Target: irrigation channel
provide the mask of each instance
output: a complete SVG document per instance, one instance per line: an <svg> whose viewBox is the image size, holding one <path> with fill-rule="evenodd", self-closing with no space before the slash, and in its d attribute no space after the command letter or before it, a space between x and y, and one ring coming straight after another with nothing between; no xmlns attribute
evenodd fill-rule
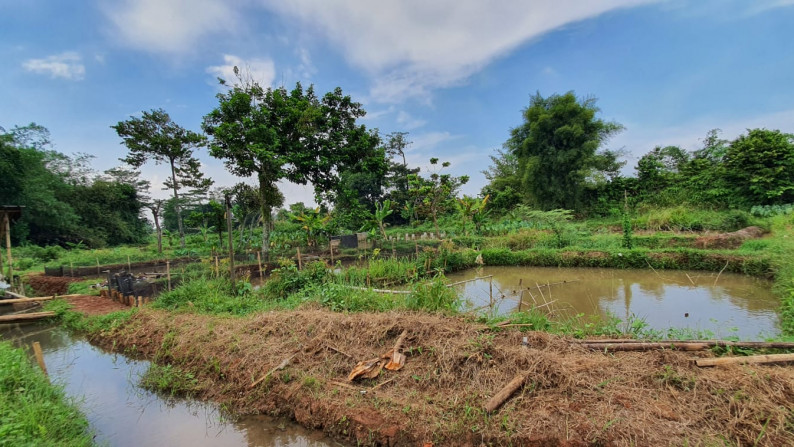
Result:
<svg viewBox="0 0 794 447"><path fill-rule="evenodd" d="M125 446L253 446L322 447L343 445L329 439L320 432L313 432L289 421L260 415L231 418L215 405L187 399L176 399L150 392L137 386L139 379L149 366L149 362L131 359L119 354L106 352L56 326L29 325L10 325L0 328L0 337L12 341L18 347L29 346L38 341L42 347L46 366L51 380L64 386L67 394L77 400L90 422L98 445Z"/></svg>
<svg viewBox="0 0 794 447"><path fill-rule="evenodd" d="M743 340L758 340L779 335L778 313L779 299L773 295L771 281L744 275L695 271L571 268L517 267L486 267L446 275L450 283L467 280L478 277L483 279L463 283L456 286L468 309L478 309L498 315L518 310L521 297L522 308L538 307L559 319L578 315L606 317L612 315L629 324L634 321L643 320L649 329L664 331L670 328L710 332L714 338L738 337Z"/></svg>

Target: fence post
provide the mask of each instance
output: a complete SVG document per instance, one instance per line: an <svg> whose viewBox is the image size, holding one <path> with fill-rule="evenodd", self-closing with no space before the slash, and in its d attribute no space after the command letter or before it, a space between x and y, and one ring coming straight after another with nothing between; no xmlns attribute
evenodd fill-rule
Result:
<svg viewBox="0 0 794 447"><path fill-rule="evenodd" d="M297 247L297 253L298 269L301 270L302 270L302 259L300 249L301 248Z"/></svg>
<svg viewBox="0 0 794 447"><path fill-rule="evenodd" d="M259 268L259 272L260 280L264 279L263 278L263 270L261 258L261 252L257 250L257 259Z"/></svg>
<svg viewBox="0 0 794 447"><path fill-rule="evenodd" d="M44 362L43 353L39 342L33 342L33 349L37 362L45 376L48 376L48 372L46 366Z"/></svg>
<svg viewBox="0 0 794 447"><path fill-rule="evenodd" d="M228 195L226 195L225 200L227 223L228 241L229 249L230 271L230 277L232 285L232 289L235 290L235 279L234 256L233 238L232 229L232 219L230 199Z"/></svg>
<svg viewBox="0 0 794 447"><path fill-rule="evenodd" d="M166 260L166 268L167 280L168 290L171 291L171 282L170 265L170 261L168 260Z"/></svg>

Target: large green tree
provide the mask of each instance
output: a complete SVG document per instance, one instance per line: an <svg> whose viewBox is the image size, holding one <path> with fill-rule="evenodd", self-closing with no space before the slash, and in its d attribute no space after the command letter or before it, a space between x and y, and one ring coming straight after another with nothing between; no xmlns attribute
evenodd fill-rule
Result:
<svg viewBox="0 0 794 447"><path fill-rule="evenodd" d="M201 135L185 129L172 121L168 113L161 109L144 112L140 118L132 117L126 121L121 121L112 127L122 139L122 143L130 150L127 157L121 160L138 169L148 161L153 161L157 164L166 163L170 167L171 175L164 183L165 188L172 190L181 246L185 248L185 241L179 192L184 187L205 192L213 182L204 177L200 170L200 164L193 154L193 149L205 145L205 138Z"/></svg>
<svg viewBox="0 0 794 447"><path fill-rule="evenodd" d="M262 249L267 257L268 252L273 208L282 205L283 199L276 183L281 180L287 180L299 184L313 183L317 197L337 188L339 173L363 159L369 158L380 142L377 135L356 124L356 120L366 115L364 109L338 88L319 99L312 86L305 90L299 83L291 92L283 88L263 88L254 81L246 81L235 85L217 96L219 102L218 107L205 116L203 128L210 137L210 155L225 160L228 169L236 175L257 177L261 201L263 230Z"/></svg>
<svg viewBox="0 0 794 447"><path fill-rule="evenodd" d="M724 161L726 178L737 188L737 192L745 199L746 205L760 205L789 203L794 202L794 135L783 133L778 130L754 129L732 141L725 152Z"/></svg>
<svg viewBox="0 0 794 447"><path fill-rule="evenodd" d="M588 181L601 171L614 173L619 166L615 152L598 152L607 139L622 129L622 125L597 118L596 98L577 98L572 91L561 95L555 94L545 98L538 93L531 97L529 106L523 112L524 123L511 130L511 138L505 143L505 147L518 158L522 189L527 201L547 210L559 208L580 210L584 191Z"/></svg>

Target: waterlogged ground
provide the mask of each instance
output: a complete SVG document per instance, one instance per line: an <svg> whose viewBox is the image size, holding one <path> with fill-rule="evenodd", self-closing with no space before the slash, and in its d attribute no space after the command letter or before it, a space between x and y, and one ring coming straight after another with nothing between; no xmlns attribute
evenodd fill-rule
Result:
<svg viewBox="0 0 794 447"><path fill-rule="evenodd" d="M450 274L447 279L452 282L493 275L493 309L495 314L503 314L519 309L519 297L523 296L523 308L554 302L543 309L553 309L557 319L581 314L605 317L611 314L625 321L643 320L648 328L665 331L670 328L708 332L718 338L737 336L743 339L761 339L779 334L777 309L780 301L771 293L771 281L735 274L687 271L523 267L486 267ZM489 310L491 293L489 278L456 286L466 300L468 307Z"/></svg>
<svg viewBox="0 0 794 447"><path fill-rule="evenodd" d="M145 446L254 446L321 447L342 445L325 437L322 433L309 431L294 423L261 415L240 418L232 421L214 405L188 400L166 398L138 387L139 376L148 368L149 362L132 360L118 354L111 354L91 345L84 340L70 336L65 330L56 327L46 328L36 325L4 327L0 336L13 341L18 346L29 346L35 341L39 341L43 347L45 362L51 378L58 383L64 384L67 394L79 400L80 406L97 435L96 439L99 445L126 446L134 447Z"/></svg>

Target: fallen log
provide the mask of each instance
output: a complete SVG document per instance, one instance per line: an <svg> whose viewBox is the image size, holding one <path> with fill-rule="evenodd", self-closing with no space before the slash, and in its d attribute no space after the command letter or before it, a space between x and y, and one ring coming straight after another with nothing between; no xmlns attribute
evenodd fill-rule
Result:
<svg viewBox="0 0 794 447"><path fill-rule="evenodd" d="M49 311L44 312L39 312L33 313L12 315L8 315L0 316L0 323L12 323L26 321L33 321L46 318L55 316L57 312Z"/></svg>
<svg viewBox="0 0 794 447"><path fill-rule="evenodd" d="M514 378L496 394L492 398L488 400L484 406L484 410L489 413L494 411L500 407L518 390L525 385L531 374L525 374L523 375L519 375Z"/></svg>
<svg viewBox="0 0 794 447"><path fill-rule="evenodd" d="M576 342L583 345L626 344L632 345L652 343L667 346L672 343L677 344L688 343L701 344L705 344L709 347L732 347L754 349L794 349L794 342L743 342L719 340L666 340L654 342L645 342L635 339L596 339L592 340L577 340Z"/></svg>
<svg viewBox="0 0 794 447"><path fill-rule="evenodd" d="M700 367L705 367L735 364L762 364L788 362L794 362L794 354L772 354L768 355L760 355L737 357L727 357L700 359L696 359L696 365Z"/></svg>
<svg viewBox="0 0 794 447"><path fill-rule="evenodd" d="M9 296L13 298L20 299L29 298L23 295L11 292L6 290L4 293Z"/></svg>
<svg viewBox="0 0 794 447"><path fill-rule="evenodd" d="M45 297L23 298L10 299L4 300L0 300L0 305L7 305L25 303L34 302L47 301L55 298L51 295L50 297Z"/></svg>

